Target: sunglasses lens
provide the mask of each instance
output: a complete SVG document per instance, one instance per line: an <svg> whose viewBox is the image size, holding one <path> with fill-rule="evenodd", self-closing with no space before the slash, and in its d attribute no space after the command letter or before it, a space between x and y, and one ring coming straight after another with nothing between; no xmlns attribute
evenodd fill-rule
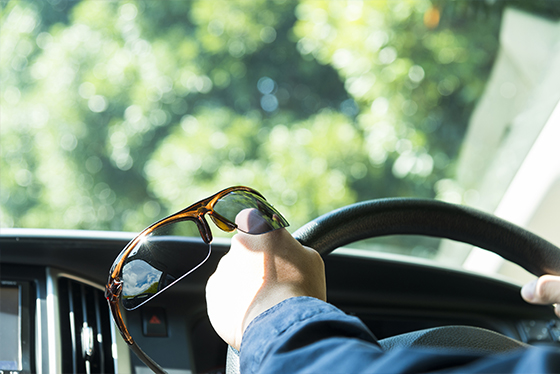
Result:
<svg viewBox="0 0 560 374"><path fill-rule="evenodd" d="M123 286L121 296L121 301L124 307L129 310L137 308L168 288L200 266L208 257L210 253L210 247L201 240L188 239L185 237L199 237L197 226L193 221L183 221L170 224L157 229L153 232L139 241L125 260L122 271L122 278Z"/></svg>
<svg viewBox="0 0 560 374"><path fill-rule="evenodd" d="M235 223L240 231L251 234L261 234L272 231L276 229L286 227L289 225L285 218L264 199L258 195L247 191L234 191L219 199L216 203L213 208L216 213L230 222Z"/></svg>

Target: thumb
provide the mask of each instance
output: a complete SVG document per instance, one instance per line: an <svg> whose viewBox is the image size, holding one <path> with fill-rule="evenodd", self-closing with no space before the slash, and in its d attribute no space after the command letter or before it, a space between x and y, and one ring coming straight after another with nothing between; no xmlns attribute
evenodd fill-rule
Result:
<svg viewBox="0 0 560 374"><path fill-rule="evenodd" d="M521 295L527 302L535 304L549 304L560 303L560 276L545 275L525 285L521 290Z"/></svg>

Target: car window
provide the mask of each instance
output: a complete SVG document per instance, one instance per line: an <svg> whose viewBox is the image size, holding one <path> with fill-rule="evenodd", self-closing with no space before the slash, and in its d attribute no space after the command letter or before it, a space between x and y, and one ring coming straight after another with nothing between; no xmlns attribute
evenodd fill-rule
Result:
<svg viewBox="0 0 560 374"><path fill-rule="evenodd" d="M531 227L531 214L520 218L515 207L521 198L535 212L548 197L548 187L538 195L512 183L551 118L558 101L558 53L554 46L558 36L560 11L556 2L384 1L114 1L1 1L0 65L2 81L0 227L52 228L138 231L154 221L230 185L248 185L260 191L289 219L292 231L317 216L358 201L389 197L421 197L474 206ZM441 244L430 239L386 238L370 248L428 258L455 258ZM548 176L549 186L558 185L559 165L554 165L525 180ZM549 235L539 224L535 231ZM465 259L464 250L456 259Z"/></svg>

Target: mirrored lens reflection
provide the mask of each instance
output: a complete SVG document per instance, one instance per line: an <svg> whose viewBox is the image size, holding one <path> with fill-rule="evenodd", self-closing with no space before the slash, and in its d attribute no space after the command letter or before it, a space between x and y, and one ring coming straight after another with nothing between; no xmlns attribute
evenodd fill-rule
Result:
<svg viewBox="0 0 560 374"><path fill-rule="evenodd" d="M165 290L200 266L208 257L210 253L210 246L198 239L194 240L186 237L199 238L197 225L191 221L181 221L159 228L139 242L126 259L122 271L122 278L123 286L121 296L122 305L129 310L135 309Z"/></svg>
<svg viewBox="0 0 560 374"><path fill-rule="evenodd" d="M261 197L252 193L244 191L235 191L224 196L217 201L214 207L214 211L231 222L235 222L238 226L238 230L252 234L262 234L280 228L287 227L288 223L278 211L277 211Z"/></svg>

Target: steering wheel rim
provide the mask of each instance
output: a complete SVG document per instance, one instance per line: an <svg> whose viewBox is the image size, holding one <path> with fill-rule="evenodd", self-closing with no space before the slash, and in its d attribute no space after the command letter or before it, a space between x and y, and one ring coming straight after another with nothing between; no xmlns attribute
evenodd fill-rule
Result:
<svg viewBox="0 0 560 374"><path fill-rule="evenodd" d="M490 214L468 207L434 200L406 198L387 198L358 203L335 210L319 217L303 226L294 233L294 237L304 245L314 248L324 257L335 249L361 239L392 235L419 235L446 238L470 244L493 252L521 266L535 275L540 276L546 274L560 275L560 249L544 239L514 224Z"/></svg>
<svg viewBox="0 0 560 374"><path fill-rule="evenodd" d="M294 233L294 237L304 245L314 248L324 257L338 247L363 239L391 235L420 235L451 239L489 250L521 266L535 275L560 274L560 249L542 238L516 225L490 214L468 207L433 200L404 198L388 198L357 203L328 213L306 224ZM447 326L440 328L423 330L394 337L379 342L384 349L415 346L442 347L441 340L455 343L454 347L495 353L527 346L524 344L492 331L466 326ZM474 339L463 339L466 334L471 335Z"/></svg>

